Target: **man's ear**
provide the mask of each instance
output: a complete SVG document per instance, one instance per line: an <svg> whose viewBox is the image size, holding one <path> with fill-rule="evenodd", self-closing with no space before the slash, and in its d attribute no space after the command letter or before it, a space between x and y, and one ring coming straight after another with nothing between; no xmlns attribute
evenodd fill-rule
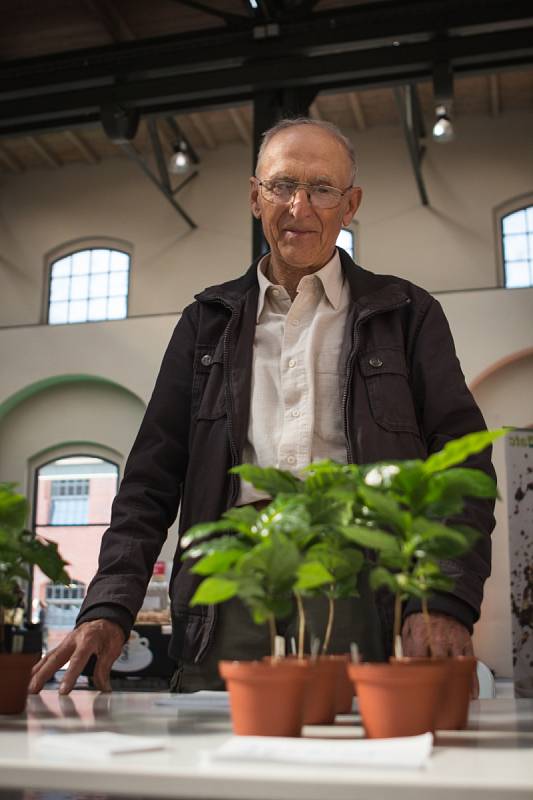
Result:
<svg viewBox="0 0 533 800"><path fill-rule="evenodd" d="M250 204L252 213L258 220L261 215L261 211L259 201L259 187L255 178L251 176L250 181Z"/></svg>
<svg viewBox="0 0 533 800"><path fill-rule="evenodd" d="M350 224L356 213L360 205L362 198L362 188L357 186L351 189L349 196L349 203L342 217L342 223L344 227Z"/></svg>

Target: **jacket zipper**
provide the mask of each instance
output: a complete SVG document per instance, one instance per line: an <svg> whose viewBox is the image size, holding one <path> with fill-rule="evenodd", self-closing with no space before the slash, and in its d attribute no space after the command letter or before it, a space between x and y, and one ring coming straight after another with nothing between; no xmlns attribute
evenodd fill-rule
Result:
<svg viewBox="0 0 533 800"><path fill-rule="evenodd" d="M347 413L348 402L353 375L353 367L359 344L359 329L361 325L379 314L398 309L411 302L410 298L406 298L400 302L374 311L370 311L357 318L353 326L352 333L352 346L349 357L342 400L342 408L347 458L347 463L350 464L354 463L352 445L350 440Z"/></svg>
<svg viewBox="0 0 533 800"><path fill-rule="evenodd" d="M235 309L230 305L220 296L214 296L208 300L219 303L229 311L231 316L225 329L223 336L223 344L224 388L227 410L227 427L232 466L238 465L238 453L233 431L233 405L229 380L230 350L229 335L231 327L235 317ZM230 477L230 508L237 498L238 488L237 478L233 473Z"/></svg>

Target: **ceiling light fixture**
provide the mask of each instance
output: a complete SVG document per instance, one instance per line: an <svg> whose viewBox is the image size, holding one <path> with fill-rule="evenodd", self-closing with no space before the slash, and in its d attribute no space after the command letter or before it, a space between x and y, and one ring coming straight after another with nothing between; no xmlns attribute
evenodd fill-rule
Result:
<svg viewBox="0 0 533 800"><path fill-rule="evenodd" d="M436 120L432 132L433 138L436 142L445 143L452 141L455 137L454 129L445 105L438 105L435 110L436 116Z"/></svg>
<svg viewBox="0 0 533 800"><path fill-rule="evenodd" d="M191 160L186 143L182 141L180 141L171 157L168 164L168 169L171 174L182 174L188 171L191 165Z"/></svg>

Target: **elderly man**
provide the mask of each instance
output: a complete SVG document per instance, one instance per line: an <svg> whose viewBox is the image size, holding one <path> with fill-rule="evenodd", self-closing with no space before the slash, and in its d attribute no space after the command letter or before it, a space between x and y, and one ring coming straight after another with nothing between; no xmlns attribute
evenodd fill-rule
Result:
<svg viewBox="0 0 533 800"><path fill-rule="evenodd" d="M200 521L217 519L231 505L261 502L262 496L227 470L244 461L296 471L313 460L329 457L342 462L364 463L382 459L424 458L455 437L484 427L483 417L466 387L443 311L429 293L401 278L367 272L335 246L339 230L351 222L361 202L361 189L354 185L356 169L352 146L335 126L301 118L281 122L265 134L250 192L252 214L260 219L270 250L240 278L202 291L184 312L174 332L113 507L111 526L103 538L99 569L90 586L75 630L36 667L31 687L35 693L70 658L60 691L68 692L91 654L97 657L94 679L97 688L109 690L109 672L137 615L156 559L181 502L180 532ZM173 633L170 652L178 664L174 688L184 691L220 686L215 663L219 657L258 657L269 645L237 600L215 607L188 608L197 580L181 561L178 547L171 582ZM454 592L432 598L433 646L438 654L472 654L471 630L479 615L483 584L490 570L490 534L494 524L490 502L471 502L464 519L483 533L472 555L445 565L455 580ZM387 598L380 598L376 608L364 592L358 607L348 603L342 612L337 650L361 635L367 656L379 657L379 626L388 627ZM417 606L406 604L402 635L405 654L426 654L426 632ZM486 452L471 460L471 464L494 474Z"/></svg>

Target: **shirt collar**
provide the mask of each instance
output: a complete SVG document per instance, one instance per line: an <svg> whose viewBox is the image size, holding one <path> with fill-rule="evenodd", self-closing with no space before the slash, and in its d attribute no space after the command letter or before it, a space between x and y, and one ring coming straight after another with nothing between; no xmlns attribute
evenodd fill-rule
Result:
<svg viewBox="0 0 533 800"><path fill-rule="evenodd" d="M314 274L321 282L327 299L331 305L335 310L339 309L341 302L341 298L344 280L338 249L336 247L334 254L328 263ZM265 273L268 264L269 254L266 254L259 262L257 266L257 275L259 286L259 293L257 309L257 320L258 322L264 306L266 293L269 287L275 286L267 277Z"/></svg>

